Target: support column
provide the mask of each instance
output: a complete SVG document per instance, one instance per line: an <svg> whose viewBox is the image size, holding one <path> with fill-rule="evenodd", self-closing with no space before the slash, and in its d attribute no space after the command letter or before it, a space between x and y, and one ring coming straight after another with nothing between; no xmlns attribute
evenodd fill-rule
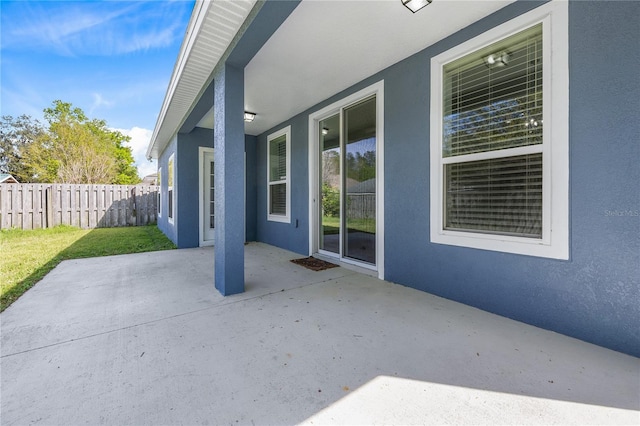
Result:
<svg viewBox="0 0 640 426"><path fill-rule="evenodd" d="M215 228L214 232L215 242L214 254L215 274L215 287L225 296L244 292L244 218L245 214L244 197L244 122L243 118L244 106L244 69L225 64L214 77L214 132Z"/></svg>

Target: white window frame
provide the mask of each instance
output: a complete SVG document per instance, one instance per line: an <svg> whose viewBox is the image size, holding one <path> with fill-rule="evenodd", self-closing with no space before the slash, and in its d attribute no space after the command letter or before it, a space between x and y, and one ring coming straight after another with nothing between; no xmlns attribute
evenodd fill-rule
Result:
<svg viewBox="0 0 640 426"><path fill-rule="evenodd" d="M204 173L205 169L204 163L205 153L214 153L214 148L200 146L198 152L199 185L198 200L199 222L198 228L199 230L199 247L214 245L214 240L205 240L205 219L208 215L205 213L206 207L204 203L205 186L206 186L204 181L205 177Z"/></svg>
<svg viewBox="0 0 640 426"><path fill-rule="evenodd" d="M285 223L291 223L291 173L290 169L291 153L291 125L284 128L271 134L267 138L267 177L267 220L270 221ZM284 135L286 139L286 179L272 182L270 180L270 163L271 157L270 153L271 141ZM285 184L286 192L286 211L285 215L275 214L270 214L271 206L271 186L278 184Z"/></svg>
<svg viewBox="0 0 640 426"><path fill-rule="evenodd" d="M175 199L176 199L175 192L175 185L177 170L175 159L175 153L172 153L169 157L167 164L167 191L168 213L168 222L173 225L175 221L176 206ZM173 176L173 181L170 181L171 173ZM169 172L172 167L173 173ZM169 209L169 205L171 206Z"/></svg>
<svg viewBox="0 0 640 426"><path fill-rule="evenodd" d="M158 218L162 217L162 203L161 205L162 199L162 167L158 167L158 182L157 207L157 214Z"/></svg>
<svg viewBox="0 0 640 426"><path fill-rule="evenodd" d="M569 112L568 37L568 1L551 1L434 57L431 61L430 164L430 241L434 243L565 260L569 258L569 149L568 128ZM473 53L487 46L533 26L542 22L543 42L543 141L542 145L543 167L543 187L542 238L533 238L499 235L476 232L449 230L444 229L444 160L442 155L443 113L443 68L445 64ZM479 153L477 159L481 159L486 153ZM528 147L516 148L525 152Z"/></svg>

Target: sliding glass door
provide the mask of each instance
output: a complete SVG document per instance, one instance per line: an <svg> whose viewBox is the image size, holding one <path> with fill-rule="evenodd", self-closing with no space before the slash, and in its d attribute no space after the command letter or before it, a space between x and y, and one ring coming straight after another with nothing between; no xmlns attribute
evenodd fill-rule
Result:
<svg viewBox="0 0 640 426"><path fill-rule="evenodd" d="M374 96L341 109L339 113L319 121L319 175L321 201L319 202L320 234L319 248L344 258L375 265L376 261L376 145L376 98Z"/></svg>

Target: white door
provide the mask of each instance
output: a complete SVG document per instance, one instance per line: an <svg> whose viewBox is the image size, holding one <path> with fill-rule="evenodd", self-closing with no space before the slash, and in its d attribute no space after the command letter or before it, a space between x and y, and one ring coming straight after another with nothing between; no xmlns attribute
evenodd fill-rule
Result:
<svg viewBox="0 0 640 426"><path fill-rule="evenodd" d="M201 185L201 222L200 226L201 230L201 237L200 246L213 245L214 241L214 209L215 205L214 190L214 155L213 150L201 151L201 174L202 178Z"/></svg>

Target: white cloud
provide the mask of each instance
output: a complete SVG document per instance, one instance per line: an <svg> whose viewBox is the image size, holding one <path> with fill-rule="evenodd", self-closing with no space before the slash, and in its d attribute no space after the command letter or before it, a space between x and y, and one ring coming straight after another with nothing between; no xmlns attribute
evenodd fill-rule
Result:
<svg viewBox="0 0 640 426"><path fill-rule="evenodd" d="M155 160L149 161L146 157L147 148L153 132L152 130L138 127L134 127L130 129L111 129L118 131L123 134L132 138L127 144L131 149L138 171L139 176L142 178L147 175L157 172L157 169Z"/></svg>
<svg viewBox="0 0 640 426"><path fill-rule="evenodd" d="M3 32L2 47L33 50L43 50L65 56L102 55L108 56L124 54L169 46L182 38L184 27L184 19L189 17L190 2L21 2L17 2L8 12L12 18L3 19Z"/></svg>
<svg viewBox="0 0 640 426"><path fill-rule="evenodd" d="M104 36L104 31L96 31L96 27L108 27L119 19L132 11L132 7L114 7L109 10L99 5L95 5L73 4L62 7L51 5L27 4L22 11L22 19L8 28L9 40L5 40L5 45L17 43L31 47L38 47L51 49L63 55L73 56L81 50L89 48L95 52L101 40Z"/></svg>
<svg viewBox="0 0 640 426"><path fill-rule="evenodd" d="M92 106L90 107L89 114L93 114L93 113L96 109L101 107L104 106L108 108L113 106L115 104L113 101L109 101L104 98L100 93L93 93L92 95L94 100Z"/></svg>

